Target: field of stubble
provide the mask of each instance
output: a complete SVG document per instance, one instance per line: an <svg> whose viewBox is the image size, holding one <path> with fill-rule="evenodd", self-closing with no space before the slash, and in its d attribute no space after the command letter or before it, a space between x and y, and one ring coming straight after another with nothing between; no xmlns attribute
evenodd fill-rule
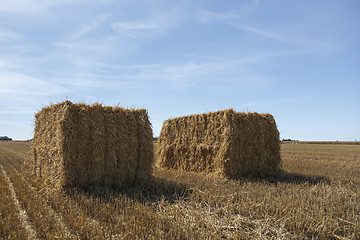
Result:
<svg viewBox="0 0 360 240"><path fill-rule="evenodd" d="M335 239L360 239L360 145L322 144L282 144L283 174L275 179L221 179L198 174L175 171L154 169L154 181L114 190L106 189L71 189L64 192L51 192L31 175L23 165L24 159L29 157L29 143L19 142L0 142L0 239L175 239Z"/></svg>

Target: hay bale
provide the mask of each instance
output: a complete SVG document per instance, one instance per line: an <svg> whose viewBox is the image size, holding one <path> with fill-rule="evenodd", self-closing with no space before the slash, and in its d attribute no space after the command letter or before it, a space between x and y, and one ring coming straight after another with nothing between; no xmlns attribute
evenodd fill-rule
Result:
<svg viewBox="0 0 360 240"><path fill-rule="evenodd" d="M157 154L159 168L162 167L197 172L213 173L228 177L232 177L248 175L253 176L270 176L279 171L281 163L279 133L273 116L269 114L249 113L236 112L232 109L223 111L213 112L203 114L186 116L167 120L163 124L158 141Z"/></svg>
<svg viewBox="0 0 360 240"><path fill-rule="evenodd" d="M30 165L35 175L51 188L60 189L70 186L84 187L89 186L102 186L113 187L134 182L136 180L148 180L151 176L151 169L153 161L153 150L152 131L146 109L125 109L118 107L105 107L100 104L89 105L85 104L74 104L69 101L61 102L44 108L35 115L36 119L34 137L32 143L33 159Z"/></svg>

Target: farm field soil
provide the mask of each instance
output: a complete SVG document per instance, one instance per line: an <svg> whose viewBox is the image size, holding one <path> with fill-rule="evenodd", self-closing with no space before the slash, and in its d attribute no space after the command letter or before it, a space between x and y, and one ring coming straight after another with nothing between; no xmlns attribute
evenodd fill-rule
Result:
<svg viewBox="0 0 360 240"><path fill-rule="evenodd" d="M131 239L321 239L360 239L360 145L324 144L282 144L283 173L278 178L264 179L228 179L194 173L158 169L154 169L154 181L143 183L138 183L132 186L124 186L116 190L92 188L84 189L71 189L60 192L52 191L35 179L24 165L24 161L31 156L29 143L21 142L0 142L0 239Z"/></svg>

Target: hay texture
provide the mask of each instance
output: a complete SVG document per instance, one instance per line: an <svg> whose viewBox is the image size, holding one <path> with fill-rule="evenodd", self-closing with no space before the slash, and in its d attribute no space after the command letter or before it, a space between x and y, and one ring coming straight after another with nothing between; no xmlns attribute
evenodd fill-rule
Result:
<svg viewBox="0 0 360 240"><path fill-rule="evenodd" d="M161 167L197 172L215 173L226 177L249 176L271 176L279 171L281 163L279 133L273 116L269 114L249 113L236 112L232 109L223 111L213 112L203 114L193 115L170 119L165 121L161 130L158 142L157 151L158 165Z"/></svg>
<svg viewBox="0 0 360 240"><path fill-rule="evenodd" d="M90 186L102 186L115 187L123 184L131 183L138 179L145 180L150 179L153 160L153 138L151 126L148 117L147 111L143 109L126 109L118 107L108 107L97 104L90 105L84 104L75 104L69 101L61 102L44 108L35 115L36 121L32 149L34 157L31 166L35 174L47 185L57 189L73 186L85 187Z"/></svg>

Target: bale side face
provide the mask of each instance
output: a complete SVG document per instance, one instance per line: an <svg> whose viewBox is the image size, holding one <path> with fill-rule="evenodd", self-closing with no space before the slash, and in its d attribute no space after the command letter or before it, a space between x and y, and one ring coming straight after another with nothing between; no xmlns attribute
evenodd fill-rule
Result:
<svg viewBox="0 0 360 240"><path fill-rule="evenodd" d="M32 142L33 156L34 156L32 165L33 173L38 176L39 179L47 185L56 188L58 188L66 183L66 179L63 173L64 169L63 153L64 151L62 143L63 143L63 136L61 127L67 107L67 102L62 105L55 105L43 108L42 110L35 115L36 121L35 126L34 137Z"/></svg>
<svg viewBox="0 0 360 240"><path fill-rule="evenodd" d="M158 141L158 150L157 154L158 160L158 164L162 167L198 172L223 172L224 168L224 163L223 159L228 155L229 149L229 138L230 136L228 118L230 111L219 111L221 112L210 113L198 115L194 115L171 119L164 122Z"/></svg>
<svg viewBox="0 0 360 240"><path fill-rule="evenodd" d="M158 148L157 152L158 164L161 167L186 170L186 171L218 173L227 177L235 177L241 175L270 175L279 169L281 162L280 153L279 134L273 117L269 114L247 113L238 113L229 108L229 110L189 116L171 119L164 122L158 141Z"/></svg>
<svg viewBox="0 0 360 240"><path fill-rule="evenodd" d="M225 164L225 175L230 177L243 176L271 176L277 174L281 167L280 146L279 133L273 116L269 114L249 113L244 113L234 112L231 116L230 120L232 131L230 150L230 159L232 159Z"/></svg>
<svg viewBox="0 0 360 240"><path fill-rule="evenodd" d="M49 106L50 112L44 109L37 114L35 132L33 145L34 159L33 163L38 169L41 165L42 172L34 171L39 177L52 180L51 185L57 189L69 186L105 186L114 187L127 183L131 183L137 179L145 180L151 178L151 166L153 162L153 150L152 131L146 110L125 109L118 107L104 107L99 104L88 105L84 104L73 104L68 101L63 103ZM47 170L53 168L53 173ZM56 154L56 158L50 156ZM46 161L51 163L44 165ZM57 175L55 179L55 171Z"/></svg>

